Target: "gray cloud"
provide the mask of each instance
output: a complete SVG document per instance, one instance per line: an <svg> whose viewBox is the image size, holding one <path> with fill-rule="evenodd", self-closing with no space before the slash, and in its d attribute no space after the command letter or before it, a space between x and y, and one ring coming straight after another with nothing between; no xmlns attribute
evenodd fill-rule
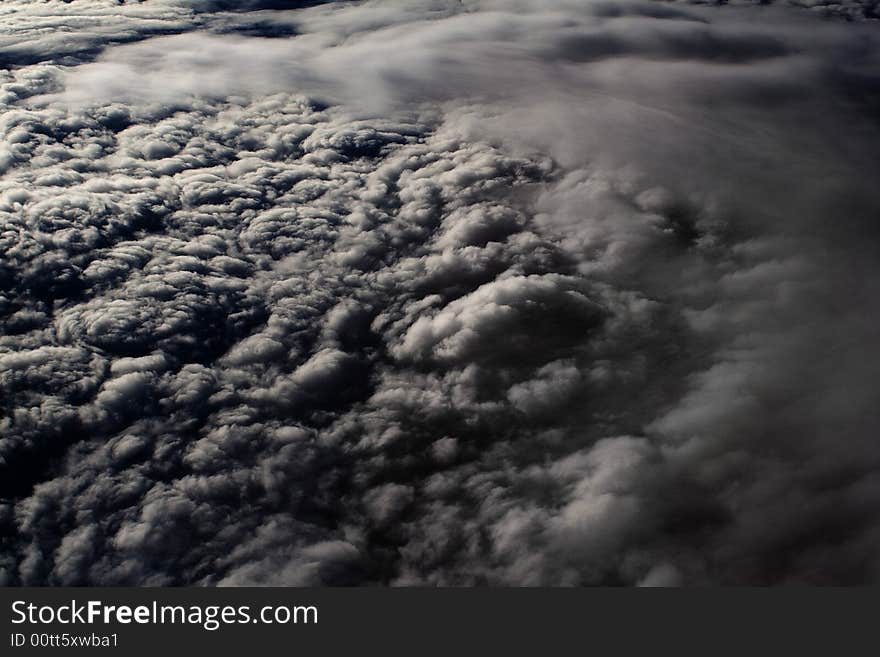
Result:
<svg viewBox="0 0 880 657"><path fill-rule="evenodd" d="M53 3L13 2L0 17L21 27L0 49L16 66L3 73L0 157L0 470L0 580L6 584L275 585L358 584L542 584L863 583L877 580L877 355L870 345L878 317L874 221L880 202L870 176L878 161L875 25L831 20L791 7L727 7L639 2L301 3L144 2L123 4L77 0L77 27L63 39L32 37L64 16ZM831 7L835 15L871 19L871 4Z"/></svg>

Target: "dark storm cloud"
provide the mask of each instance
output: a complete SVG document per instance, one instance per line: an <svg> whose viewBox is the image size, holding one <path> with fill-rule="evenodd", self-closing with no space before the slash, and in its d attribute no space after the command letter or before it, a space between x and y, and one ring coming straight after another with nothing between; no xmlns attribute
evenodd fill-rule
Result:
<svg viewBox="0 0 880 657"><path fill-rule="evenodd" d="M878 579L877 399L872 331L878 318L874 223L880 200L870 183L878 146L873 68L880 52L873 26L824 21L793 9L565 1L444 3L238 3L169 1L122 6L83 1L77 37L99 49L124 39L94 27L108 15L144 39L156 20L182 21L181 34L114 46L92 62L73 66L56 57L66 49L50 39L29 45L45 55L4 73L0 194L0 320L2 581L11 584L501 584L866 582ZM23 26L61 20L49 4L13 3Z"/></svg>

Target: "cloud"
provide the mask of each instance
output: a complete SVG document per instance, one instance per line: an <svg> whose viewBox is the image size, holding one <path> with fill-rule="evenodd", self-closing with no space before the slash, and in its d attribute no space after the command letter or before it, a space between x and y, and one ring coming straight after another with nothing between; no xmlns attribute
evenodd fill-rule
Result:
<svg viewBox="0 0 880 657"><path fill-rule="evenodd" d="M9 0L0 11L0 23L3 27L4 36L0 41L0 62L9 67L25 65L54 60L74 62L92 58L109 45L136 41L158 35L180 33L194 27L189 11L173 2L156 1L125 4L100 0L86 0L41 2L34 0Z"/></svg>
<svg viewBox="0 0 880 657"><path fill-rule="evenodd" d="M875 36L870 4L829 6L821 13L796 8L609 2L234 3L190 1L34 3L5 4L0 19L20 26L0 47L12 65L0 80L0 327L0 527L0 581L7 584L266 585L377 584L496 585L862 583L877 581L877 355L871 347L878 316L874 219L880 204L871 176L878 151ZM61 38L50 28L75 7L74 27Z"/></svg>

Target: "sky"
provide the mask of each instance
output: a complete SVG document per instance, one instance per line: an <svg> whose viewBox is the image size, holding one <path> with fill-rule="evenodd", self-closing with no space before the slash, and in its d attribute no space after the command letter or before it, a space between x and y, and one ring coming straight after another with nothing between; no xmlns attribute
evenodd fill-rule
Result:
<svg viewBox="0 0 880 657"><path fill-rule="evenodd" d="M346 2L191 0L6 0L0 11L0 585L498 586L867 584L880 582L880 347L880 226L880 27L876 0L705 3L644 0L417 0Z"/></svg>

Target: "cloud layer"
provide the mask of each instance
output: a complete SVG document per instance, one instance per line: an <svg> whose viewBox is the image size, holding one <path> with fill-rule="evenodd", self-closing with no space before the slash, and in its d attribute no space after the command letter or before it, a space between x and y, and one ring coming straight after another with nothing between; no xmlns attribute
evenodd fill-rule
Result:
<svg viewBox="0 0 880 657"><path fill-rule="evenodd" d="M880 42L871 3L803 8L558 0L493 2L240 3L175 1L38 3L17 0L0 10L19 35L3 41L0 130L0 582L5 584L264 585L367 584L495 585L867 583L880 579L878 393L876 221ZM57 26L74 6L78 22L61 36Z"/></svg>

